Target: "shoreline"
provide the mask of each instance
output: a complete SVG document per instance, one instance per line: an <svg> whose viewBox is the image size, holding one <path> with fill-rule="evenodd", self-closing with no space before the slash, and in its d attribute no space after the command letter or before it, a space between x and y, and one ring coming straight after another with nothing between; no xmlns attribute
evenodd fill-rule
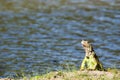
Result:
<svg viewBox="0 0 120 80"><path fill-rule="evenodd" d="M71 72L65 71L67 72L63 71L59 71L57 72L51 72L44 75L32 77L31 80L116 80L120 79L120 71L69 71Z"/></svg>
<svg viewBox="0 0 120 80"><path fill-rule="evenodd" d="M118 69L109 69L106 71L86 71L88 70L82 71L77 70L67 71L55 71L46 73L46 74L34 76L33 77L29 77L23 76L25 77L17 79L15 78L16 79L4 78L0 78L0 80L119 80L120 78L120 70Z"/></svg>

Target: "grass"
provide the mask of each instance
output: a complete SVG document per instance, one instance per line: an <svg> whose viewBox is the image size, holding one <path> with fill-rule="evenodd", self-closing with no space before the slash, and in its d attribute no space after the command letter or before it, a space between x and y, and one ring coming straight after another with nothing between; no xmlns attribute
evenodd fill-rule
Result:
<svg viewBox="0 0 120 80"><path fill-rule="evenodd" d="M32 77L28 77L24 76L23 78L19 79L6 79L8 78L4 79L0 79L1 80L120 80L120 70L116 69L109 69L106 71L83 71L75 70L61 71L48 72L48 73L41 75L34 76Z"/></svg>
<svg viewBox="0 0 120 80"><path fill-rule="evenodd" d="M25 77L21 80L120 80L120 70L116 69L109 69L106 71L79 71L75 70L71 71L64 71L50 72L46 74L36 76L29 78Z"/></svg>

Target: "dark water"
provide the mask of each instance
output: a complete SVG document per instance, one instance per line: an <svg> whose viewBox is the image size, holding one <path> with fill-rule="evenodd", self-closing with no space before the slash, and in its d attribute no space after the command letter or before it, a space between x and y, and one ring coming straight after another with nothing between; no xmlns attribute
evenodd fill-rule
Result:
<svg viewBox="0 0 120 80"><path fill-rule="evenodd" d="M76 67L78 70L84 55L84 51L80 43L82 39L84 39L88 40L93 43L96 52L104 66L105 67L120 68L120 1L118 0L38 0L18 0L1 0L0 5L0 61L0 75L1 77L5 77L9 76L10 77L22 75L36 75L45 73L51 71L61 70Z"/></svg>

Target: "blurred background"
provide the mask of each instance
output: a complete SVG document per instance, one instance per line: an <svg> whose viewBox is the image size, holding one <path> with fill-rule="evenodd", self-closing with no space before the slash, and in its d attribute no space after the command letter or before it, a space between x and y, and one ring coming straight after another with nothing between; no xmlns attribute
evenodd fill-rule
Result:
<svg viewBox="0 0 120 80"><path fill-rule="evenodd" d="M85 54L80 42L83 39L89 40L93 45L97 55L98 55L105 68L120 68L120 12L120 1L118 0L0 0L0 77L7 77L28 76L32 76L46 73L50 71L64 70L73 69L79 69L81 62L84 57Z"/></svg>

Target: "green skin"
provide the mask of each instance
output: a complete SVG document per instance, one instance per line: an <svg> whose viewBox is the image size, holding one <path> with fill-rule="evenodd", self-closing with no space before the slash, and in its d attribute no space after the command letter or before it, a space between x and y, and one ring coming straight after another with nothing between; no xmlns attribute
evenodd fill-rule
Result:
<svg viewBox="0 0 120 80"><path fill-rule="evenodd" d="M82 62L80 69L81 70L104 70L103 66L100 62L98 58L93 49L92 45L87 41L82 40L81 43L84 49L85 49L85 53L86 53L85 57Z"/></svg>

